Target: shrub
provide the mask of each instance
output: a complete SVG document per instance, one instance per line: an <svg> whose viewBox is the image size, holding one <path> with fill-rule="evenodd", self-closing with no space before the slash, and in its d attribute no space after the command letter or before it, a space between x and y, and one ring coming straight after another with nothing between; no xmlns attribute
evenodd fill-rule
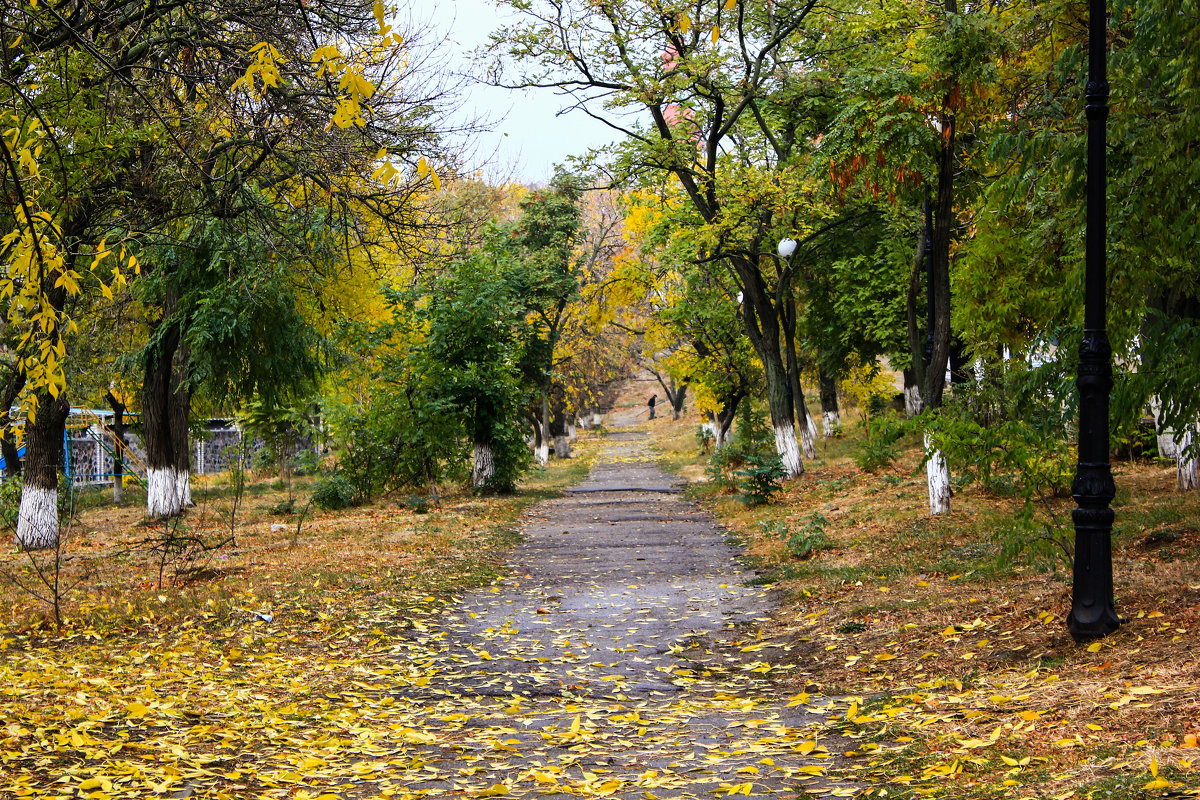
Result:
<svg viewBox="0 0 1200 800"><path fill-rule="evenodd" d="M833 542L824 531L824 526L828 524L828 519L818 512L814 512L808 519L803 528L789 536L786 543L786 549L789 556L802 560L813 558L819 551L833 548Z"/></svg>
<svg viewBox="0 0 1200 800"><path fill-rule="evenodd" d="M747 481L765 481L764 486L769 483L768 474L773 471L771 467L772 463L779 460L775 450L773 435L766 422L765 411L755 408L748 399L740 404L737 424L728 443L712 453L706 466L706 473L712 482L723 489L740 490ZM781 472L774 482L780 481L785 473Z"/></svg>
<svg viewBox="0 0 1200 800"><path fill-rule="evenodd" d="M361 504L364 499L348 476L341 471L320 477L314 484L312 494L312 503L325 510L338 510Z"/></svg>
<svg viewBox="0 0 1200 800"><path fill-rule="evenodd" d="M857 467L868 472L876 472L891 464L898 457L900 449L899 442L908 429L907 423L895 411L887 410L879 415L868 419L865 427L866 435L860 447L853 457Z"/></svg>
<svg viewBox="0 0 1200 800"><path fill-rule="evenodd" d="M748 506L756 506L769 503L776 493L782 490L782 480L786 474L780 457L774 452L768 454L756 452L745 457L745 467L735 473L740 478L737 483L739 500Z"/></svg>

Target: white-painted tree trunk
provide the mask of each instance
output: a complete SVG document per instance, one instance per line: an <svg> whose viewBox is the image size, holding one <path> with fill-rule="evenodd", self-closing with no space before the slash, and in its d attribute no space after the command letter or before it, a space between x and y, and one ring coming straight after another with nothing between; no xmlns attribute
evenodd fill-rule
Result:
<svg viewBox="0 0 1200 800"><path fill-rule="evenodd" d="M591 427L595 428L601 426L603 422L603 415L599 413L593 413L592 416Z"/></svg>
<svg viewBox="0 0 1200 800"><path fill-rule="evenodd" d="M541 442L534 447L534 457L536 462L541 466L546 466L549 459L549 444L544 437Z"/></svg>
<svg viewBox="0 0 1200 800"><path fill-rule="evenodd" d="M569 423L567 426L567 432L568 438L570 442L576 442L578 437L576 425L573 423Z"/></svg>
<svg viewBox="0 0 1200 800"><path fill-rule="evenodd" d="M1175 430L1166 427L1163 419L1161 402L1159 397L1156 395L1151 397L1149 405L1154 418L1159 457L1165 459L1179 459L1179 446L1175 441Z"/></svg>
<svg viewBox="0 0 1200 800"><path fill-rule="evenodd" d="M495 465L494 454L489 444L477 442L474 445L474 455L472 475L472 484L474 488L484 488L495 473Z"/></svg>
<svg viewBox="0 0 1200 800"><path fill-rule="evenodd" d="M22 489L16 536L18 545L24 549L37 550L54 547L58 538L58 510L57 506L58 494L57 489L48 489L25 483Z"/></svg>
<svg viewBox="0 0 1200 800"><path fill-rule="evenodd" d="M722 431L721 427L717 424L714 435L714 449L718 449L724 447L729 443L730 437L730 428Z"/></svg>
<svg viewBox="0 0 1200 800"><path fill-rule="evenodd" d="M926 468L930 510L931 515L936 515L949 513L951 493L949 469L944 456L940 450L932 449L931 437L927 432L924 436L924 444L928 457L926 464Z"/></svg>
<svg viewBox="0 0 1200 800"><path fill-rule="evenodd" d="M176 487L176 493L178 497L179 510L193 506L190 483L190 470L176 471L175 477Z"/></svg>
<svg viewBox="0 0 1200 800"><path fill-rule="evenodd" d="M1195 425L1193 428L1185 432L1178 444L1176 457L1177 475L1177 485L1179 491L1191 491L1200 488L1200 459L1194 456L1188 457L1187 453L1194 441L1197 433Z"/></svg>
<svg viewBox="0 0 1200 800"><path fill-rule="evenodd" d="M192 505L190 486L190 471L180 471L170 467L150 467L147 476L147 513L151 518L176 516L186 507Z"/></svg>
<svg viewBox="0 0 1200 800"><path fill-rule="evenodd" d="M913 418L919 415L923 411L923 406L918 385L904 386L903 393L906 416L909 418Z"/></svg>
<svg viewBox="0 0 1200 800"><path fill-rule="evenodd" d="M555 458L560 459L568 459L571 457L570 452L569 436L563 435L554 437Z"/></svg>
<svg viewBox="0 0 1200 800"><path fill-rule="evenodd" d="M827 411L823 413L822 428L822 433L825 438L833 438L840 427L840 415L838 411Z"/></svg>
<svg viewBox="0 0 1200 800"><path fill-rule="evenodd" d="M800 449L800 445L797 439L794 427L790 420L774 426L774 433L777 452L781 458L787 477L794 478L804 473L804 469Z"/></svg>
<svg viewBox="0 0 1200 800"><path fill-rule="evenodd" d="M811 460L816 458L816 453L815 442L818 435L818 430L814 419L810 414L806 414L805 424L802 430L800 440L803 452L804 458Z"/></svg>

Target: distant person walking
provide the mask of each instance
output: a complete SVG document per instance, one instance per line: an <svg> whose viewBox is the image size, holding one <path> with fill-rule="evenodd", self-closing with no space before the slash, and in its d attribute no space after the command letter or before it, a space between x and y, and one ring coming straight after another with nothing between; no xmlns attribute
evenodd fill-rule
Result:
<svg viewBox="0 0 1200 800"><path fill-rule="evenodd" d="M656 395L651 395L648 401L649 413L649 419L653 420L655 417Z"/></svg>

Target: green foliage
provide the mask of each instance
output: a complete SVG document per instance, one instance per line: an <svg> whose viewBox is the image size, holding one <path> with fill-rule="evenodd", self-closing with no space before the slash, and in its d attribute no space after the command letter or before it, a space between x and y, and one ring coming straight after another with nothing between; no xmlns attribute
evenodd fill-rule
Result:
<svg viewBox="0 0 1200 800"><path fill-rule="evenodd" d="M808 517L800 530L791 533L784 522L761 523L764 533L785 541L785 550L790 557L800 560L812 559L818 552L833 548L833 542L824 531L829 522L820 512L815 512Z"/></svg>
<svg viewBox="0 0 1200 800"><path fill-rule="evenodd" d="M18 474L0 481L0 522L5 530L15 532L17 528L21 495L23 483L21 474Z"/></svg>
<svg viewBox="0 0 1200 800"><path fill-rule="evenodd" d="M868 418L865 427L865 436L857 451L853 456L856 465L861 469L868 472L876 472L888 466L898 457L900 450L900 441L910 428L906 420L894 411L889 409L878 415Z"/></svg>
<svg viewBox="0 0 1200 800"><path fill-rule="evenodd" d="M1068 492L1074 472L1074 453L1062 412L1053 413L1051 398L1044 397L1040 403L1020 390L1024 374L1018 373L1008 378L971 388L965 386L935 414L925 413L919 420L931 437L933 446L942 451L962 485L977 483L997 495L1016 498L1021 502L1010 523L997 529L1003 563L1022 557L1044 564L1047 559L1059 559L1070 565L1070 521L1056 513L1048 500Z"/></svg>
<svg viewBox="0 0 1200 800"><path fill-rule="evenodd" d="M321 477L313 484L312 495L312 503L323 510L339 510L357 505L362 502L360 494L351 480L345 473L339 471Z"/></svg>
<svg viewBox="0 0 1200 800"><path fill-rule="evenodd" d="M729 440L725 446L716 449L709 458L706 467L706 472L710 480L721 489L738 489L738 471L753 464L755 469L769 468L771 456L778 458L774 445L773 435L767 424L765 412L746 399L739 406L737 423ZM762 476L767 477L768 469Z"/></svg>
<svg viewBox="0 0 1200 800"><path fill-rule="evenodd" d="M782 490L782 481L786 474L780 456L776 453L755 452L746 456L744 468L734 472L738 477L738 499L746 505L752 507L769 503L777 493Z"/></svg>

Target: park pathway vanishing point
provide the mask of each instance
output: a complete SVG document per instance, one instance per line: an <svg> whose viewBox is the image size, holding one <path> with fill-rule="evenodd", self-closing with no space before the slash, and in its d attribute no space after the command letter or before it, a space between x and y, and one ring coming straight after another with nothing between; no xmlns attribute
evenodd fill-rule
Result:
<svg viewBox="0 0 1200 800"><path fill-rule="evenodd" d="M440 728L433 737L412 730L410 743L430 767L427 781L411 773L402 790L440 796L682 798L736 795L787 797L854 794L829 776L839 744L813 738L822 718L800 706L808 698L780 696L770 678L792 668L789 645L755 639L753 620L770 612L769 592L745 583L752 576L739 568L720 528L707 513L681 498L668 476L651 463L636 431L617 431L585 482L563 498L543 503L527 514L523 542L513 554L511 576L497 585L472 592L450 607L432 641L437 649L430 664L455 666L436 670L426 682L399 690L394 697Z"/></svg>

